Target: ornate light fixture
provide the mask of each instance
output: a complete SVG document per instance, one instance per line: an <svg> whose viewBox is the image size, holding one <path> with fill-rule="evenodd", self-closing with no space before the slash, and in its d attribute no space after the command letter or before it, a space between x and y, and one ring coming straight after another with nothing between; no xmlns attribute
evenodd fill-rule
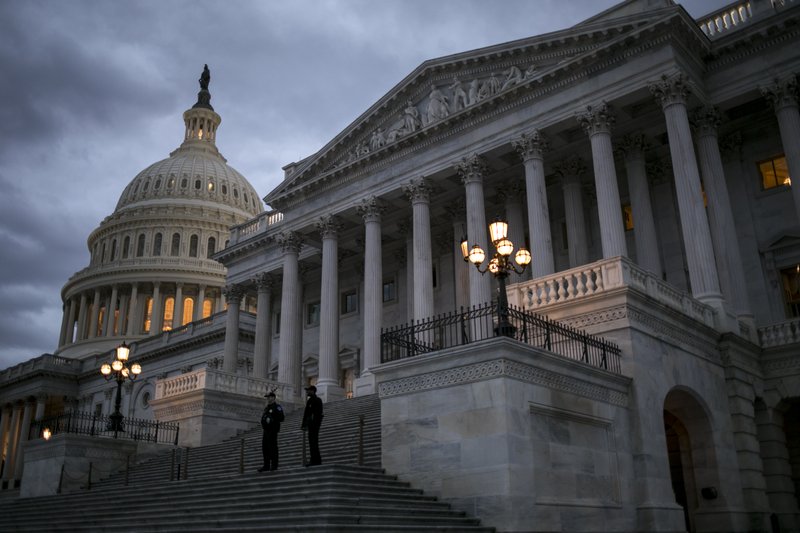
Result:
<svg viewBox="0 0 800 533"><path fill-rule="evenodd" d="M111 421L109 429L113 431L124 431L122 420L124 418L120 411L121 399L121 387L124 382L129 379L132 381L136 379L143 369L139 363L134 363L129 366L127 364L130 351L130 347L124 342L115 349L115 359L110 363L105 363L101 366L100 371L107 381L115 379L117 383L117 389L115 403L115 410L109 417Z"/></svg>
<svg viewBox="0 0 800 533"><path fill-rule="evenodd" d="M521 275L531 261L531 254L525 247L519 247L514 257L514 263L510 259L514 249L514 244L507 237L508 223L498 218L488 226L490 234L496 252L485 267L481 267L487 255L477 243L470 250L466 238L462 239L461 246L462 254L465 261L471 262L483 275L488 271L498 279L499 285L499 292L497 302L498 323L497 334L504 336L513 336L515 328L508 320L508 304L506 290L506 279L512 271Z"/></svg>

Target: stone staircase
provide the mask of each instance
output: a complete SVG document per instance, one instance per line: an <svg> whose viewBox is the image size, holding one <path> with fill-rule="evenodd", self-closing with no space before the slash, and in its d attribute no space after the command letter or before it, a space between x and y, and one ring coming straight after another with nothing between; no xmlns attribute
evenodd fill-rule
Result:
<svg viewBox="0 0 800 533"><path fill-rule="evenodd" d="M276 472L256 473L261 464L261 429L253 429L218 444L196 448L176 454L167 453L132 465L129 470L92 483L90 489L56 496L0 501L0 532L62 531L77 532L114 531L203 532L210 531L375 532L491 532L493 528L481 527L478 521L386 474L380 469L380 403L376 396L327 403L319 442L324 465L305 468L302 464L301 410L287 415L279 437L280 469ZM363 446L363 465L358 465L359 417L362 413L364 417Z"/></svg>

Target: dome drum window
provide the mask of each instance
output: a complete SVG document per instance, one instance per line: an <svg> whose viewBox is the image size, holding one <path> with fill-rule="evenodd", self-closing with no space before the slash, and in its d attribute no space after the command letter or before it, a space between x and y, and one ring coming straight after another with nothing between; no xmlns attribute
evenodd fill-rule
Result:
<svg viewBox="0 0 800 533"><path fill-rule="evenodd" d="M184 177L181 181L181 188L185 189L188 185L188 179Z"/></svg>
<svg viewBox="0 0 800 533"><path fill-rule="evenodd" d="M162 181L160 178L156 180L154 186L154 190L157 190L161 188Z"/></svg>

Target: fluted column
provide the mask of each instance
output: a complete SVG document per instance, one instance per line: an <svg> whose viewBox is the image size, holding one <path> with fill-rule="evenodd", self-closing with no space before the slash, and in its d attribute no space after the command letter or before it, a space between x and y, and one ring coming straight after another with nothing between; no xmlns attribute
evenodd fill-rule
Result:
<svg viewBox="0 0 800 533"><path fill-rule="evenodd" d="M139 324L140 318L137 313L138 295L138 283L131 284L132 285L128 311L129 317L127 327L127 335L134 335L140 333L140 328L136 325Z"/></svg>
<svg viewBox="0 0 800 533"><path fill-rule="evenodd" d="M358 214L362 216L365 226L364 283L364 337L363 346L364 356L361 369L367 372L380 363L380 356L381 352L380 337L382 322L382 293L383 279L381 229L381 215L385 208L378 198L373 196L363 200L357 208Z"/></svg>
<svg viewBox="0 0 800 533"><path fill-rule="evenodd" d="M10 433L12 413L12 408L10 404L2 406L0 414L0 457L7 458L10 444Z"/></svg>
<svg viewBox="0 0 800 533"><path fill-rule="evenodd" d="M175 329L181 327L183 323L183 295L182 291L183 287L183 283L176 283L176 289L174 303L173 319L172 324L172 329Z"/></svg>
<svg viewBox="0 0 800 533"><path fill-rule="evenodd" d="M473 267L469 262L464 260L461 245L462 239L466 238L466 204L464 198L446 207L446 212L452 221L453 227L453 265L455 281L454 294L455 308L458 309L469 307L469 281L470 271Z"/></svg>
<svg viewBox="0 0 800 533"><path fill-rule="evenodd" d="M79 315L77 331L75 340L78 341L82 340L86 338L86 322L88 311L87 296L85 292L80 295Z"/></svg>
<svg viewBox="0 0 800 533"><path fill-rule="evenodd" d="M338 280L338 232L341 227L339 220L334 215L328 215L320 218L316 225L322 239L322 267L321 278L319 343L318 378L317 385L318 393L324 402L344 397L344 391L339 382L339 363L338 359L339 343Z"/></svg>
<svg viewBox="0 0 800 533"><path fill-rule="evenodd" d="M671 78L663 77L661 81L651 85L650 90L661 103L665 116L682 230L693 296L721 311L723 307L708 221L704 208L700 180L686 107L689 90L682 76L678 75Z"/></svg>
<svg viewBox="0 0 800 533"><path fill-rule="evenodd" d="M24 407L21 424L19 432L19 436L14 459L14 479L21 480L24 464L24 453L23 446L28 440L30 425L34 412L34 405L31 401L26 401Z"/></svg>
<svg viewBox="0 0 800 533"><path fill-rule="evenodd" d="M106 307L106 311L104 319L104 334L106 337L115 335L114 334L115 316L117 308L118 289L118 285L113 285L111 295L109 299L109 303Z"/></svg>
<svg viewBox="0 0 800 533"><path fill-rule="evenodd" d="M95 289L89 324L88 335L87 337L90 339L95 338L97 335L99 316L100 304L100 300L101 296L100 289Z"/></svg>
<svg viewBox="0 0 800 533"><path fill-rule="evenodd" d="M234 285L229 285L224 290L224 294L227 304L226 325L223 358L223 370L230 373L235 373L237 369L238 357L239 329L239 318L240 310L239 305L243 295L243 291L241 287Z"/></svg>
<svg viewBox="0 0 800 533"><path fill-rule="evenodd" d="M153 288L151 312L151 324L149 334L153 335L161 333L163 328L163 321L162 298L160 291L160 283L157 282L153 284Z"/></svg>
<svg viewBox="0 0 800 533"><path fill-rule="evenodd" d="M62 308L62 323L60 329L58 343L58 348L64 345L66 341L66 336L68 320L68 316L70 305L70 300L68 300L63 303Z"/></svg>
<svg viewBox="0 0 800 533"><path fill-rule="evenodd" d="M525 230L522 200L525 194L525 188L520 179L513 179L499 189L499 195L504 204L505 210L505 219L508 224L508 238L514 245L515 251L522 247L529 248L525 241ZM521 274L514 272L510 273L508 279L508 283L517 283L528 279L530 272L528 268Z"/></svg>
<svg viewBox="0 0 800 533"><path fill-rule="evenodd" d="M530 245L531 249L531 274L534 279L540 277L546 276L555 272L547 193L544 170L543 153L549 149L549 143L539 130L535 129L512 142L512 146L516 149L524 162L527 199ZM522 244L511 240L518 246Z"/></svg>
<svg viewBox="0 0 800 533"><path fill-rule="evenodd" d="M257 378L267 378L269 372L270 360L270 330L272 311L272 292L275 282L274 277L267 273L261 273L254 280L257 290L257 306L256 325L254 345L253 366L253 376Z"/></svg>
<svg viewBox="0 0 800 533"><path fill-rule="evenodd" d="M200 285L198 291L197 302L193 310L193 321L197 321L203 318L203 312L205 297L205 285Z"/></svg>
<svg viewBox="0 0 800 533"><path fill-rule="evenodd" d="M124 335L125 329L126 329L129 297L124 291L119 298L119 309L117 325L115 334L120 336Z"/></svg>
<svg viewBox="0 0 800 533"><path fill-rule="evenodd" d="M299 266L298 256L302 246L302 240L299 234L292 232L280 233L276 238L282 248L283 256L283 274L281 304L279 357L278 380L294 388L289 394L293 397L300 393L301 366L301 347L299 341L298 332L301 325L300 293Z"/></svg>
<svg viewBox="0 0 800 533"><path fill-rule="evenodd" d="M35 408L35 412L33 420L37 421L40 420L44 417L47 397L43 394L39 394L36 398Z"/></svg>
<svg viewBox="0 0 800 533"><path fill-rule="evenodd" d="M627 251L612 144L611 139L611 129L616 121L611 112L611 108L605 102L598 107L588 106L585 113L578 115L577 119L590 138L596 187L597 201L600 224L603 258L609 258L619 256L627 256Z"/></svg>
<svg viewBox="0 0 800 533"><path fill-rule="evenodd" d="M455 167L465 186L466 190L467 220L467 234L470 248L477 243L491 258L491 245L489 241L485 210L483 186L483 176L487 169L484 160L475 153L459 161ZM482 275L475 269L470 269L470 306L482 306L492 301L490 278Z"/></svg>
<svg viewBox="0 0 800 533"><path fill-rule="evenodd" d="M404 186L404 190L412 204L413 226L414 305L414 321L429 319L433 314L433 296L432 261L429 200L431 189L422 177L411 181Z"/></svg>
<svg viewBox="0 0 800 533"><path fill-rule="evenodd" d="M747 292L748 283L744 273L732 207L724 173L718 138L718 129L720 121L719 111L713 107L706 107L697 111L694 116L694 123L696 134L696 141L703 182L708 200L707 213L721 291L726 300L732 304L737 316L751 326L755 326L753 315L750 308Z"/></svg>
<svg viewBox="0 0 800 533"><path fill-rule="evenodd" d="M796 216L800 217L800 141L800 112L798 108L798 91L796 79L794 75L782 80L775 79L773 86L761 88L762 95L769 100L776 112L782 144L790 176L793 181L791 188L796 211Z"/></svg>
<svg viewBox="0 0 800 533"><path fill-rule="evenodd" d="M783 414L772 406L756 411L757 432L759 440L766 491L771 511L777 515L782 531L798 531L798 503L794 493L794 485L792 479L792 471L784 427Z"/></svg>
<svg viewBox="0 0 800 533"><path fill-rule="evenodd" d="M20 424L23 406L19 401L13 407L12 415L8 433L8 440L4 471L3 472L3 480L8 482L14 479L15 472L16 458L18 454L20 431Z"/></svg>
<svg viewBox="0 0 800 533"><path fill-rule="evenodd" d="M401 260L405 263L406 279L406 307L407 311L406 316L408 322L414 321L414 274L413 233L411 219L401 221L398 225L399 233L405 237L405 246Z"/></svg>
<svg viewBox="0 0 800 533"><path fill-rule="evenodd" d="M639 266L660 278L663 271L658 245L658 241L651 203L645 163L645 150L649 147L643 134L633 134L624 136L617 148L623 153L626 168L633 220L637 262Z"/></svg>
<svg viewBox="0 0 800 533"><path fill-rule="evenodd" d="M77 305L74 297L69 299L69 307L67 323L67 329L65 333L64 344L70 344L75 342L75 319Z"/></svg>
<svg viewBox="0 0 800 533"><path fill-rule="evenodd" d="M562 181L562 189L565 207L565 221L567 233L569 263L570 269L586 264L588 260L588 244L583 204L583 190L581 176L585 173L586 167L582 159L577 156L557 164L556 171L560 174Z"/></svg>

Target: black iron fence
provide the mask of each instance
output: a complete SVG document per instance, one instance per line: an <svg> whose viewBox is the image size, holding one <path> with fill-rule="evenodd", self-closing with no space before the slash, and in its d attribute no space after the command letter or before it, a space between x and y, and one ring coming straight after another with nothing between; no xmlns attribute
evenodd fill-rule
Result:
<svg viewBox="0 0 800 533"><path fill-rule="evenodd" d="M387 362L432 352L498 336L507 336L536 347L616 373L620 373L620 350L618 346L599 337L559 323L542 316L510 306L507 311L508 324L502 327L498 325L498 311L495 305L488 304L483 306L452 312L415 323L382 329L381 338L381 362Z"/></svg>
<svg viewBox="0 0 800 533"><path fill-rule="evenodd" d="M76 411L71 411L66 413L45 418L30 425L29 439L43 438L45 429L49 430L52 436L59 433L67 433L94 436L99 436L156 443L177 445L179 429L178 424L124 417L120 425L115 425L111 418L105 415L97 415Z"/></svg>

